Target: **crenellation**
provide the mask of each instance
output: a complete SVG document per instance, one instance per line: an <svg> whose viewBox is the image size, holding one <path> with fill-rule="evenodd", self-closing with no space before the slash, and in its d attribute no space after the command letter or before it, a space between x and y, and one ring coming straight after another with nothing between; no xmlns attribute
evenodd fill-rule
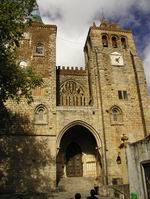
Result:
<svg viewBox="0 0 150 199"><path fill-rule="evenodd" d="M70 75L68 74L73 75L77 75L82 76L87 74L87 71L85 67L80 67L66 66L68 67L62 66L57 66L56 69L57 73L59 70L59 74L62 75Z"/></svg>

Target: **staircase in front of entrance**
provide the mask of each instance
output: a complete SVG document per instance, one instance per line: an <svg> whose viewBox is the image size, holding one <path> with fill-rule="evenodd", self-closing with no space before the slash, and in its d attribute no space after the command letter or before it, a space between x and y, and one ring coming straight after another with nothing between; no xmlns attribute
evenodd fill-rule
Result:
<svg viewBox="0 0 150 199"><path fill-rule="evenodd" d="M0 195L0 198L5 199L16 199L20 198L25 199L74 199L75 193L79 192L81 194L82 198L83 199L87 199L88 196L90 196L90 190L94 188L94 178L88 177L68 177L66 178L62 178L58 185L58 186L55 192L47 193L39 193L41 194L32 193L20 194L22 193L15 194L11 195L13 194ZM100 196L98 195L95 196L99 199L117 199L119 198L111 197L105 197L101 196L102 194L102 190L99 191Z"/></svg>
<svg viewBox="0 0 150 199"><path fill-rule="evenodd" d="M90 190L94 188L94 178L92 177L68 177L66 178L62 178L59 183L58 185L58 189L62 191L71 192L75 192L73 193L80 192L90 192Z"/></svg>
<svg viewBox="0 0 150 199"><path fill-rule="evenodd" d="M16 199L20 198L25 199L74 199L74 197L75 193L79 192L81 194L82 198L83 199L87 199L87 198L90 194L90 190L94 188L94 178L90 177L69 177L65 178L62 178L59 183L58 186L57 190L55 192L47 193L43 193L39 194L33 193L21 194L21 193L10 195L12 194L0 195L0 198L5 199ZM99 191L100 196L99 198L99 195L96 195L97 198L104 199L115 199L115 197L102 197L102 190Z"/></svg>
<svg viewBox="0 0 150 199"><path fill-rule="evenodd" d="M59 183L58 186L58 192L54 193L50 196L47 198L52 199L50 198L57 199L73 199L75 194L76 193L80 193L82 197L82 199L86 199L89 195L90 197L90 190L94 188L94 178L90 177L69 177L65 178L62 178ZM113 197L114 198L106 197L102 197L101 195L100 199L116 199ZM98 198L99 198L98 194L97 197Z"/></svg>
<svg viewBox="0 0 150 199"><path fill-rule="evenodd" d="M94 178L92 177L68 177L66 178L62 178L59 183L58 186L58 191L59 191L55 196L55 198L57 194L58 198L57 196L58 199L62 197L62 199L63 199L63 196L66 199L73 198L76 192L77 193L81 193L83 199L89 196L90 192L90 190L94 188Z"/></svg>

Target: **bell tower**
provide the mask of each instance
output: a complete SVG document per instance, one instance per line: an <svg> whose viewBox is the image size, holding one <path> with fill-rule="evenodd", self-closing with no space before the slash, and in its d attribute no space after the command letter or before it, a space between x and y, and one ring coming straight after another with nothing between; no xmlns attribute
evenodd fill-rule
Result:
<svg viewBox="0 0 150 199"><path fill-rule="evenodd" d="M24 32L22 40L20 42L20 46L18 56L18 61L21 67L32 67L33 71L42 77L43 82L41 86L36 88L32 90L32 94L34 101L31 106L27 106L26 109L22 105L21 109L29 110L24 113L28 112L30 116L30 120L32 121L33 129L32 133L41 140L47 140L47 146L51 146L55 143L56 125L56 43L57 25L48 25L43 23L39 11L37 4L30 16L32 20L31 25L26 28ZM51 164L51 162L48 163L49 171L49 175L52 179L51 184L52 187L55 187L56 174L55 172L56 168L55 164ZM55 146L49 150L48 147L46 148L50 151L49 153L51 157L55 157ZM45 168L44 170L45 165L43 168L44 175L47 175Z"/></svg>
<svg viewBox="0 0 150 199"><path fill-rule="evenodd" d="M56 37L57 29L56 25L48 25L43 23L40 14L39 9L37 4L36 4L30 16L32 22L30 26L26 28L26 29L23 35L23 38L20 45L19 52L19 62L22 63L28 67L32 67L33 71L38 74L43 78L43 83L42 87L38 88L36 88L33 92L33 97L34 97L41 100L46 101L46 99L51 102L51 110L52 108L55 112L56 102L55 98L56 94Z"/></svg>
<svg viewBox="0 0 150 199"><path fill-rule="evenodd" d="M94 108L99 110L99 123L101 131L100 133L103 140L105 162L105 166L108 179L106 180L108 184L112 182L114 178L121 179L124 183L128 183L127 176L122 174L124 171L122 167L116 168L116 162L115 158L120 151L119 147L121 143L121 138L123 134L127 135L130 142L132 142L142 138L148 134L150 121L147 110L148 108L148 98L147 87L142 63L137 53L135 44L131 30L122 29L118 24L112 23L103 18L99 27L94 24L90 27L84 49L85 55L85 63L88 73L89 94L90 98L89 104Z"/></svg>

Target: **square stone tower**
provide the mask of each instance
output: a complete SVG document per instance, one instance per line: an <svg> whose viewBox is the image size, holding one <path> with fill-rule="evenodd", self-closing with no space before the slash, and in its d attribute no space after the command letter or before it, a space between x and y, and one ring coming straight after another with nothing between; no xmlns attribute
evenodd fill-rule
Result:
<svg viewBox="0 0 150 199"><path fill-rule="evenodd" d="M90 101L93 107L97 108L99 111L99 116L103 133L104 148L106 172L108 177L107 182L109 184L120 180L124 183L128 183L126 167L126 160L123 160L124 153L123 150L124 142L128 141L131 142L140 139L148 134L150 125L148 109L148 98L147 87L142 63L137 53L132 33L130 30L123 29L116 24L110 23L104 18L98 28L94 23L92 27L90 27L84 49L86 66L88 71L88 78ZM118 164L115 163L117 159Z"/></svg>

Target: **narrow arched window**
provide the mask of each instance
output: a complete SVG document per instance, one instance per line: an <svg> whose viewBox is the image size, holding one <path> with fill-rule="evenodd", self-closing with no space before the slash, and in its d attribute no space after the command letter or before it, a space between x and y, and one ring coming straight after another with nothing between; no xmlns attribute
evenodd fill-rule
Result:
<svg viewBox="0 0 150 199"><path fill-rule="evenodd" d="M112 120L116 122L117 120L118 122L118 116L120 113L118 109L117 108L113 108L112 111Z"/></svg>
<svg viewBox="0 0 150 199"><path fill-rule="evenodd" d="M127 46L126 41L126 40L123 36L121 39L121 47L124 49L126 49Z"/></svg>
<svg viewBox="0 0 150 199"><path fill-rule="evenodd" d="M103 47L108 47L108 39L106 35L103 35L102 38L102 43Z"/></svg>
<svg viewBox="0 0 150 199"><path fill-rule="evenodd" d="M112 37L112 46L113 48L117 48L117 41L116 37Z"/></svg>
<svg viewBox="0 0 150 199"><path fill-rule="evenodd" d="M38 43L35 48L35 55L44 55L44 45L42 43Z"/></svg>
<svg viewBox="0 0 150 199"><path fill-rule="evenodd" d="M48 114L47 109L44 105L40 104L42 105L37 106L35 110L35 114L34 121L35 124L47 124L48 122Z"/></svg>
<svg viewBox="0 0 150 199"><path fill-rule="evenodd" d="M123 117L122 112L120 108L116 106L112 107L110 112L111 116L111 123L113 124L117 124L122 123Z"/></svg>

